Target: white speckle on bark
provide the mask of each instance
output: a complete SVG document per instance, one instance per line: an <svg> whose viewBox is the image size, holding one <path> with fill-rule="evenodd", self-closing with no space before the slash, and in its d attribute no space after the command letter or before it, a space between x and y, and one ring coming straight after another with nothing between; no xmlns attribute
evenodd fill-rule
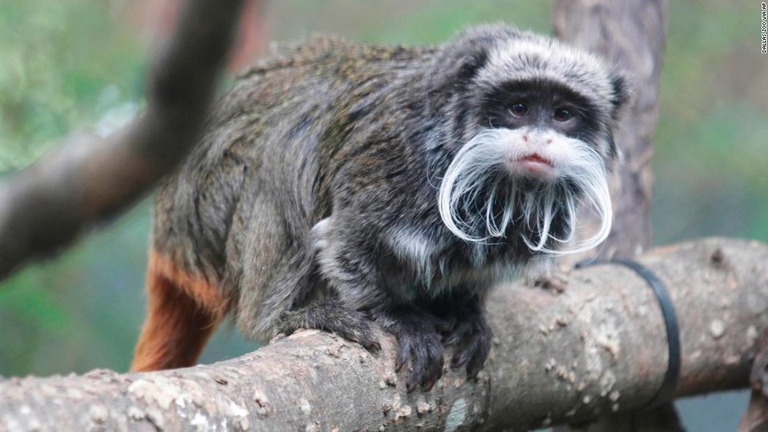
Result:
<svg viewBox="0 0 768 432"><path fill-rule="evenodd" d="M302 413L306 415L310 415L312 411L312 408L308 400L302 397L299 401L299 406Z"/></svg>
<svg viewBox="0 0 768 432"><path fill-rule="evenodd" d="M179 390L174 383L166 379L157 377L150 381L142 379L134 382L128 387L128 393L137 398L146 400L151 403L155 403L164 409L168 409L178 393Z"/></svg>
<svg viewBox="0 0 768 432"><path fill-rule="evenodd" d="M637 315L643 317L647 316L649 313L649 309L647 306L643 305L637 307L636 310Z"/></svg>
<svg viewBox="0 0 768 432"><path fill-rule="evenodd" d="M712 321L709 329L712 336L716 339L718 339L723 336L723 335L725 331L725 327L724 323L720 320L716 319L717 320Z"/></svg>
<svg viewBox="0 0 768 432"><path fill-rule="evenodd" d="M548 372L552 370L556 365L557 364L555 359L554 358L550 358L545 364L544 366L546 371Z"/></svg>
<svg viewBox="0 0 768 432"><path fill-rule="evenodd" d="M602 374L603 364L600 354L599 350L591 343L587 343L585 351L585 368L591 378L596 379Z"/></svg>
<svg viewBox="0 0 768 432"><path fill-rule="evenodd" d="M421 400L417 402L416 409L418 415L423 415L431 411L432 409L431 405L425 401Z"/></svg>
<svg viewBox="0 0 768 432"><path fill-rule="evenodd" d="M228 406L227 407L230 414L235 417L245 417L250 413L245 408L234 402L230 401Z"/></svg>
<svg viewBox="0 0 768 432"><path fill-rule="evenodd" d="M389 371L389 372L385 374L384 379L385 383L390 386L396 386L397 378L396 374L392 371Z"/></svg>
<svg viewBox="0 0 768 432"><path fill-rule="evenodd" d="M184 396L183 394L178 396L178 397L174 399L174 403L177 407L181 409L185 409L187 404ZM185 418L186 414L180 411L180 415L184 418Z"/></svg>
<svg viewBox="0 0 768 432"><path fill-rule="evenodd" d="M236 424L242 432L249 431L250 425L249 421L247 417L244 417L240 419L236 422Z"/></svg>
<svg viewBox="0 0 768 432"><path fill-rule="evenodd" d="M607 370L601 378L599 383L600 387L600 396L604 397L609 394L614 387L616 383L616 377L612 371Z"/></svg>
<svg viewBox="0 0 768 432"><path fill-rule="evenodd" d="M466 400L464 398L460 398L453 403L446 419L446 432L455 432L458 428L464 424L466 418L467 404Z"/></svg>
<svg viewBox="0 0 768 432"><path fill-rule="evenodd" d="M611 318L608 323L600 325L596 334L596 343L606 349L615 360L620 353L620 340L618 332L618 324L614 322Z"/></svg>
<svg viewBox="0 0 768 432"><path fill-rule="evenodd" d="M109 412L105 406L99 404L97 405L92 405L89 409L89 414L92 421L97 424L101 424L105 423L109 416Z"/></svg>
<svg viewBox="0 0 768 432"><path fill-rule="evenodd" d="M395 414L395 421L396 421L402 418L409 418L412 413L412 408L408 405L403 405Z"/></svg>
<svg viewBox="0 0 768 432"><path fill-rule="evenodd" d="M15 430L24 430L20 422L13 416L6 414L0 418L0 425L6 427L8 431Z"/></svg>
<svg viewBox="0 0 768 432"><path fill-rule="evenodd" d="M754 325L752 325L748 327L747 332L747 341L748 345L752 346L757 338L758 336L758 332Z"/></svg>
<svg viewBox="0 0 768 432"><path fill-rule="evenodd" d="M84 395L80 390L70 388L66 390L66 392L67 396L71 398L77 400L79 400L83 399Z"/></svg>
<svg viewBox="0 0 768 432"><path fill-rule="evenodd" d="M271 414L273 408L265 393L258 389L253 392L252 399L256 407L256 412L258 417L263 419Z"/></svg>
<svg viewBox="0 0 768 432"><path fill-rule="evenodd" d="M620 392L617 390L613 390L615 391L610 392L608 396L609 400L612 402L616 402L618 401L620 397Z"/></svg>
<svg viewBox="0 0 768 432"><path fill-rule="evenodd" d="M53 386L48 384L45 384L40 387L41 393L42 393L47 396L54 396L58 394L58 392L57 388Z"/></svg>
<svg viewBox="0 0 768 432"><path fill-rule="evenodd" d="M198 428L198 430L208 430L213 428L209 428L208 420L205 415L200 412L196 412L194 416L190 422L191 425Z"/></svg>
<svg viewBox="0 0 768 432"><path fill-rule="evenodd" d="M151 407L153 408L148 409L145 415L146 418L155 425L158 429L163 430L165 429L165 419L163 415L162 410L157 409L156 407Z"/></svg>
<svg viewBox="0 0 768 432"><path fill-rule="evenodd" d="M145 413L137 407L131 405L128 409L127 413L128 415L132 420L139 421L145 418Z"/></svg>

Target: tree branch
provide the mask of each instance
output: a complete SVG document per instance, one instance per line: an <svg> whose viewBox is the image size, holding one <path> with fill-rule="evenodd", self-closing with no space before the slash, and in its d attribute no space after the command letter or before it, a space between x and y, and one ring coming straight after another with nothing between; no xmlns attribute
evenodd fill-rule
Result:
<svg viewBox="0 0 768 432"><path fill-rule="evenodd" d="M188 0L184 9L177 30L159 54L150 73L147 93L148 105L146 112L121 131L107 138L81 135L75 137L37 163L0 185L0 280L28 260L51 254L70 243L84 228L107 219L132 204L176 165L196 142L215 91L216 83L234 34L242 0Z"/></svg>
<svg viewBox="0 0 768 432"><path fill-rule="evenodd" d="M643 279L622 266L605 265L579 269L563 277L564 291L535 289L515 285L500 287L489 300L488 315L496 336L491 357L479 380L466 382L462 371L448 371L431 392L406 394L401 376L394 374L394 339L382 336L383 350L376 355L327 333L304 331L239 358L206 366L158 372L120 375L109 371L96 371L80 376L0 380L0 429L71 430L196 430L372 430L476 430L525 429L549 424L585 421L606 413L636 409L649 403L660 386L667 366L667 341L657 301ZM681 330L683 361L677 397L746 386L755 339L768 325L768 245L756 242L713 238L654 250L638 259L668 285L677 309Z"/></svg>

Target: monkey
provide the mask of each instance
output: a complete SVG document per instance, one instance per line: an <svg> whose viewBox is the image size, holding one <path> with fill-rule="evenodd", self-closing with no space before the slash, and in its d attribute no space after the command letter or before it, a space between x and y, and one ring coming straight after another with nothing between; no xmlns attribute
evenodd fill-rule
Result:
<svg viewBox="0 0 768 432"><path fill-rule="evenodd" d="M429 391L443 373L445 349L453 349L449 367L464 368L469 379L477 376L490 353L492 334L482 307L491 287L550 261L559 255L587 250L600 244L610 232L612 217L608 178L618 158L613 132L630 95L625 75L597 57L547 37L498 23L468 28L440 46L379 46L322 35L282 48L241 75L210 115L202 138L179 169L166 179L156 194L147 279L148 311L131 368L135 372L193 365L214 329L230 314L247 338L268 338L306 328L332 332L373 352L380 350L378 328L396 336L396 372L406 367L405 388ZM581 235L576 214L582 207L598 215L598 232Z"/></svg>

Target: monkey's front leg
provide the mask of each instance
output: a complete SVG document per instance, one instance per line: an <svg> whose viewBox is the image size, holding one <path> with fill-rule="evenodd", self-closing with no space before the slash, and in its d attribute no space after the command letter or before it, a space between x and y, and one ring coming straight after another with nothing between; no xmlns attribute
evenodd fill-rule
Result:
<svg viewBox="0 0 768 432"><path fill-rule="evenodd" d="M398 343L396 362L397 372L407 365L411 367L406 379L406 387L409 392L420 386L427 392L443 374L443 333L449 329L445 322L419 306L415 301L409 301L398 292L402 281L407 279L402 273L403 265L390 259L396 254L381 249L380 245L387 242L376 242L375 232L350 217L364 212L348 212L323 220L313 228L312 235L322 273L328 280L337 293L340 301L348 310L365 312L386 331L394 335ZM348 227L343 230L336 230L337 226Z"/></svg>

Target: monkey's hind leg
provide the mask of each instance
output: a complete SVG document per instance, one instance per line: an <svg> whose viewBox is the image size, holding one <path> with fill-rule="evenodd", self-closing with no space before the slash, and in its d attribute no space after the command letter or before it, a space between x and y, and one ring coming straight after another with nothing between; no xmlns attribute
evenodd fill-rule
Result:
<svg viewBox="0 0 768 432"><path fill-rule="evenodd" d="M277 331L281 333L290 334L299 329L317 329L337 334L343 338L361 345L369 351L378 351L381 347L374 330L376 326L366 313L346 308L336 298L331 298L318 303L284 312L280 316L277 326Z"/></svg>
<svg viewBox="0 0 768 432"><path fill-rule="evenodd" d="M219 288L210 284L203 278L194 276L180 269L170 261L152 249L150 256L147 277L148 313L136 348L133 362L131 366L131 371L144 371L185 367L195 364L205 344L224 317L228 308L228 302L223 296Z"/></svg>

